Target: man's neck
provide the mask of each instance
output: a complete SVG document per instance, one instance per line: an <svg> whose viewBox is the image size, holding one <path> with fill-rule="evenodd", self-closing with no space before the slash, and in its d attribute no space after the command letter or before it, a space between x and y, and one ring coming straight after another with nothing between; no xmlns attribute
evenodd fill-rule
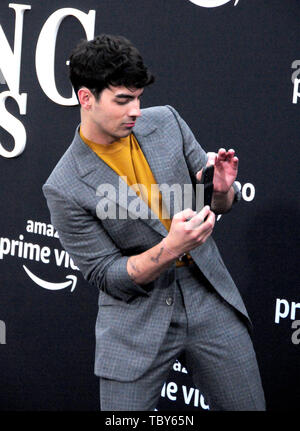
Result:
<svg viewBox="0 0 300 431"><path fill-rule="evenodd" d="M81 134L89 141L90 141L96 144L105 145L110 145L114 142L117 141L112 137L105 136L98 131L95 127L93 127L85 122L81 122L80 129Z"/></svg>

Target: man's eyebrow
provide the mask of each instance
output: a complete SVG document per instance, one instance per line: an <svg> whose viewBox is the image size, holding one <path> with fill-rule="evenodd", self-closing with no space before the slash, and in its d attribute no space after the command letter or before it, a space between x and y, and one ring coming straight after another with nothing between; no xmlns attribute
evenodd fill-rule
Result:
<svg viewBox="0 0 300 431"><path fill-rule="evenodd" d="M118 94L114 96L119 99L121 98L132 99L136 98L134 96L127 94Z"/></svg>
<svg viewBox="0 0 300 431"><path fill-rule="evenodd" d="M133 99L137 96L134 96L130 94L124 93L119 93L121 94L117 94L116 93L115 98L122 99L126 98L127 99ZM141 93L138 97L138 98L142 96L143 93Z"/></svg>

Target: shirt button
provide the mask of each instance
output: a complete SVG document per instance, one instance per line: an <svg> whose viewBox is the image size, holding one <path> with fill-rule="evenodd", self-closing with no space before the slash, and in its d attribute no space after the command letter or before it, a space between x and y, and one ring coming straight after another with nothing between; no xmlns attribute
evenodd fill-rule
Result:
<svg viewBox="0 0 300 431"><path fill-rule="evenodd" d="M173 298L172 297L168 297L166 300L166 304L170 306L171 305L173 304Z"/></svg>

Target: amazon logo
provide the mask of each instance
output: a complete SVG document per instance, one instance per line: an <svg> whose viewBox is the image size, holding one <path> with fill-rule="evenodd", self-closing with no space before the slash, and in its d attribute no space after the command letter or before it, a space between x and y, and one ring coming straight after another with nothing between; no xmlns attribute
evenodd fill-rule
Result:
<svg viewBox="0 0 300 431"><path fill-rule="evenodd" d="M71 287L70 291L73 292L76 286L77 282L77 277L73 275L67 275L66 277L67 281L61 282L51 282L44 280L40 278L34 274L24 265L23 264L23 268L32 281L39 286L45 289L55 291L67 288L67 287Z"/></svg>
<svg viewBox="0 0 300 431"><path fill-rule="evenodd" d="M8 256L11 256L18 259L25 259L31 261L39 262L43 264L48 264L52 262L58 267L63 267L67 269L79 271L79 268L74 263L69 254L63 249L56 248L53 250L47 246L41 246L40 244L24 241L24 235L20 233L18 239L12 239L5 237L0 237L0 261L4 259ZM77 283L77 276L73 275L67 275L65 280L57 282L51 282L41 278L35 274L25 265L23 265L23 269L32 281L37 285L45 289L55 291L68 288L73 292Z"/></svg>

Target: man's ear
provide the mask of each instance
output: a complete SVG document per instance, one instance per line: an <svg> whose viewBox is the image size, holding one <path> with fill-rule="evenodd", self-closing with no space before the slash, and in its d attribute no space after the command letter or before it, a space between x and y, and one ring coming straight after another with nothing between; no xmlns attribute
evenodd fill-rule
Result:
<svg viewBox="0 0 300 431"><path fill-rule="evenodd" d="M78 97L81 107L86 110L89 110L91 107L93 95L89 89L85 87L81 87L78 91Z"/></svg>

